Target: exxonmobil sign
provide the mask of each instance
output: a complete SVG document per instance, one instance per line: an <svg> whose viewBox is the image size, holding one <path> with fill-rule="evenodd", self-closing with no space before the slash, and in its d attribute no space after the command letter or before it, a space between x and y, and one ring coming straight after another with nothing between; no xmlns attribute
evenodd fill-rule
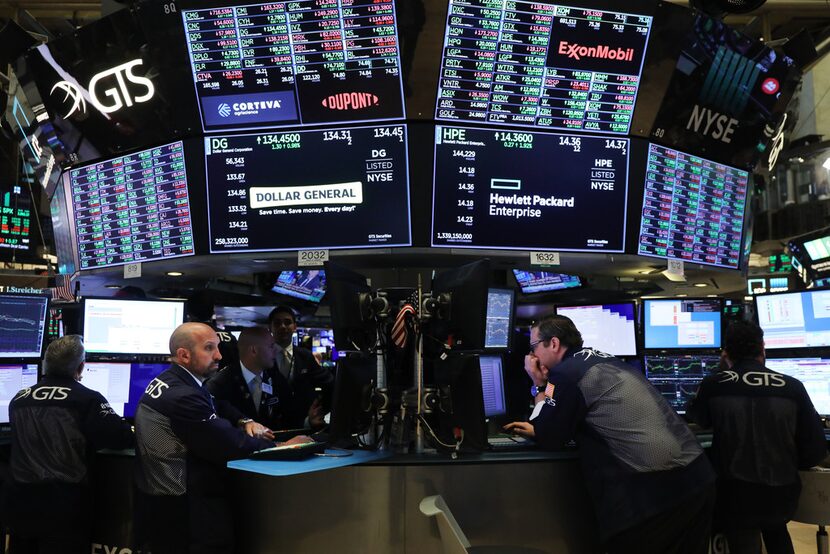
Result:
<svg viewBox="0 0 830 554"><path fill-rule="evenodd" d="M578 43L569 43L565 41L560 41L558 48L558 53L577 60L584 58L588 58L625 61L633 61L634 57L634 48L623 48L619 47L615 48L605 45L590 46L585 46Z"/></svg>
<svg viewBox="0 0 830 554"><path fill-rule="evenodd" d="M349 111L357 110L378 105L379 99L375 94L363 92L345 92L331 95L322 100L322 105L327 108L332 110Z"/></svg>

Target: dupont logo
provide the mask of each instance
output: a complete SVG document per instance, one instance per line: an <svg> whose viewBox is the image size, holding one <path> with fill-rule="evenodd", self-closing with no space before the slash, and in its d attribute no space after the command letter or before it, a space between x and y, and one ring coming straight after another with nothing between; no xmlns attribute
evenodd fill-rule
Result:
<svg viewBox="0 0 830 554"><path fill-rule="evenodd" d="M227 103L223 103L218 106L218 110L217 110L220 116L225 117L226 117L230 116L231 112L231 108Z"/></svg>
<svg viewBox="0 0 830 554"><path fill-rule="evenodd" d="M763 92L768 95L773 95L777 93L780 89L780 85L778 80L774 78L768 78L764 80L761 86Z"/></svg>
<svg viewBox="0 0 830 554"><path fill-rule="evenodd" d="M633 61L634 57L634 48L629 48L625 49L621 48L614 48L602 45L588 47L575 43L569 43L565 41L560 41L558 49L558 53L577 60L584 58L590 58L614 60L625 61Z"/></svg>
<svg viewBox="0 0 830 554"><path fill-rule="evenodd" d="M378 105L379 101L378 97L374 94L362 92L352 92L350 93L340 93L329 96L322 100L322 105L327 108L333 110L357 110Z"/></svg>

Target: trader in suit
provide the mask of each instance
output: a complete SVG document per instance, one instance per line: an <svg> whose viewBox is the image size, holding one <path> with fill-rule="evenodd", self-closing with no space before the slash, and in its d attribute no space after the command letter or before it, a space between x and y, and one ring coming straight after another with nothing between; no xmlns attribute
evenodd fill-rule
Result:
<svg viewBox="0 0 830 554"><path fill-rule="evenodd" d="M291 397L290 387L285 379L275 380L272 368L275 362L275 352L276 346L269 330L263 327L250 327L242 330L238 340L239 354L239 364L220 371L207 381L205 385L215 399L229 402L246 417L255 420L272 429L289 427L283 420L282 401Z"/></svg>
<svg viewBox="0 0 830 554"><path fill-rule="evenodd" d="M149 384L139 403L135 418L137 444L135 526L137 545L141 550L156 553L225 553L233 551L232 513L228 505L224 467L229 460L245 457L255 451L273 446L270 431L247 418L227 402L214 399L203 385L206 378L217 369L220 360L219 339L213 329L202 323L188 322L179 326L170 337L171 366ZM307 442L307 436L289 442Z"/></svg>
<svg viewBox="0 0 830 554"><path fill-rule="evenodd" d="M47 349L43 360L44 378L34 386L20 390L10 402L11 440L10 480L5 483L4 520L10 531L10 553L89 553L94 509L90 483L95 449L122 449L133 445L133 435L129 424L113 411L106 399L98 392L85 387L80 383L84 364L85 351L80 335L67 335L52 342Z"/></svg>
<svg viewBox="0 0 830 554"><path fill-rule="evenodd" d="M333 374L318 363L311 351L305 348L293 345L293 336L297 329L295 312L287 306L277 306L269 314L269 325L276 344L275 365L275 385L281 388L287 384L290 397L280 399L283 411L284 423L291 427L317 427L321 423L323 407L330 396L334 379Z"/></svg>

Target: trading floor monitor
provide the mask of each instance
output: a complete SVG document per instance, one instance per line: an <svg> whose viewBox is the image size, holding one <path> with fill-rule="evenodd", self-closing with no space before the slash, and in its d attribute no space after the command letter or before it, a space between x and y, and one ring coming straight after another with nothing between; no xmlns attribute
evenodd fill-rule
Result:
<svg viewBox="0 0 830 554"><path fill-rule="evenodd" d="M683 414L687 403L696 393L701 381L708 375L717 370L720 359L717 355L669 355L667 356L645 356L645 363L646 377L677 412Z"/></svg>
<svg viewBox="0 0 830 554"><path fill-rule="evenodd" d="M9 405L11 401L17 394L21 390L35 385L38 377L38 368L37 364L0 364L0 425L9 423Z"/></svg>
<svg viewBox="0 0 830 554"><path fill-rule="evenodd" d="M40 358L46 326L48 298L40 296L29 296L6 294L0 294L0 360L25 359Z"/></svg>

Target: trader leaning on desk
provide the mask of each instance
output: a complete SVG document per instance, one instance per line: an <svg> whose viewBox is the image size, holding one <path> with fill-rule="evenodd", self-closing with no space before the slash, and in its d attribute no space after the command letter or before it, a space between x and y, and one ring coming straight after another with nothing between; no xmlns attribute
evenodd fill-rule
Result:
<svg viewBox="0 0 830 554"><path fill-rule="evenodd" d="M542 448L561 449L572 437L577 440L587 488L592 498L600 529L600 538L609 554L707 554L714 497L714 473L694 434L640 372L610 355L584 348L581 335L569 318L551 314L531 328L531 350L525 359L525 369L533 381L536 406L529 422L513 422L505 428L534 439ZM538 491L554 498L557 491Z"/></svg>
<svg viewBox="0 0 830 554"><path fill-rule="evenodd" d="M140 401L135 416L137 444L135 526L137 547L155 554L224 553L233 551L232 515L227 500L224 469L228 460L245 457L254 451L274 446L272 433L266 428L243 417L240 412L225 402L215 401L203 385L204 380L217 369L220 358L218 336L212 328L202 323L189 322L179 326L170 337L171 366L150 383ZM308 440L304 437L293 442Z"/></svg>
<svg viewBox="0 0 830 554"><path fill-rule="evenodd" d="M46 350L43 362L44 378L36 385L19 391L10 404L10 419L12 428L11 479L5 484L4 521L10 530L10 553L52 553L85 554L89 552L92 516L95 512L90 487L92 458L96 449L122 449L130 447L134 439L129 424L112 410L108 402L99 392L88 389L80 383L84 366L85 350L80 335L67 335L52 342Z"/></svg>

